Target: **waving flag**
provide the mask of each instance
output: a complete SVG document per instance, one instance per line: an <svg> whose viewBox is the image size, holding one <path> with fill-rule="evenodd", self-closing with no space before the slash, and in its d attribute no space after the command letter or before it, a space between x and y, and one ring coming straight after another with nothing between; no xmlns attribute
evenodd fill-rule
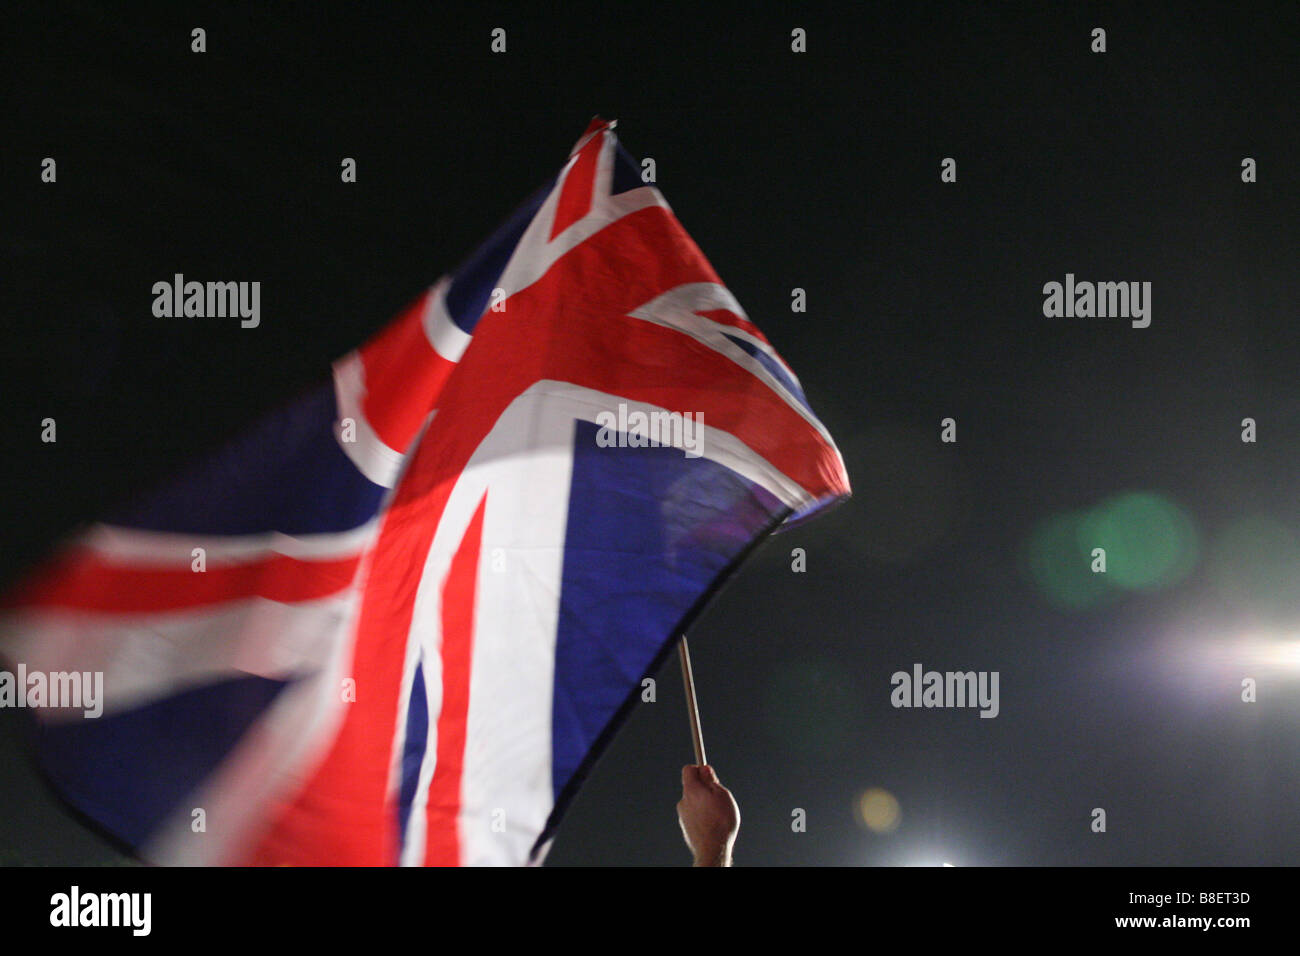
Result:
<svg viewBox="0 0 1300 956"><path fill-rule="evenodd" d="M36 751L45 775L69 801L146 859L175 864L519 864L539 859L576 787L682 629L754 544L783 521L801 517L849 493L841 457L787 368L614 137L613 123L594 120L565 164L457 273L438 282L369 343L335 363L332 384L306 396L143 503L92 528L24 582L8 602L0 653L29 675L103 674L103 714L49 706L36 708Z"/></svg>

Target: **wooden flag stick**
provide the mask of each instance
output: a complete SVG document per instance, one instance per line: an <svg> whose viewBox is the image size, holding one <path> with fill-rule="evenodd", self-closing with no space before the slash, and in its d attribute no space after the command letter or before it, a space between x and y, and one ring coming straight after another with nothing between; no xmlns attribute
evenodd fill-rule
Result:
<svg viewBox="0 0 1300 956"><path fill-rule="evenodd" d="M701 766L707 763L700 722L696 695L688 646L685 635L682 635L679 647L679 655L685 689L696 764Z"/></svg>

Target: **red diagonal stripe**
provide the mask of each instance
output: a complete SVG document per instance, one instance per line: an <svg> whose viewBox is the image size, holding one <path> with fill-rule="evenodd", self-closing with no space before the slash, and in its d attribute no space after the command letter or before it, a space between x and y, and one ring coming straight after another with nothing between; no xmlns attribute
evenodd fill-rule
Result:
<svg viewBox="0 0 1300 956"><path fill-rule="evenodd" d="M430 344L422 322L427 298L432 293L426 292L359 350L365 373L366 391L362 406L366 419L384 444L400 452L405 452L432 409L455 364L440 356Z"/></svg>
<svg viewBox="0 0 1300 956"><path fill-rule="evenodd" d="M469 704L475 595L486 499L485 493L452 560L442 591L442 631L441 635L442 703L437 722L437 746L435 770L428 792L427 815L426 866L454 866L460 863L458 820L461 804L461 788Z"/></svg>
<svg viewBox="0 0 1300 956"><path fill-rule="evenodd" d="M604 140L604 134L598 134L585 144L566 177L557 203L552 230L549 238L553 239L575 222L587 215L591 208L597 160Z"/></svg>
<svg viewBox="0 0 1300 956"><path fill-rule="evenodd" d="M5 605L117 613L165 612L216 605L256 596L289 604L326 597L352 585L360 556L326 560L304 560L276 554L246 563L209 567L204 571L192 571L192 566L172 567L114 564L90 549L78 548L49 563L6 598Z"/></svg>
<svg viewBox="0 0 1300 956"><path fill-rule="evenodd" d="M731 326L746 332L761 341L767 343L766 338L756 326L747 319L727 309L713 309L711 310L697 310L696 314L700 315L720 324Z"/></svg>

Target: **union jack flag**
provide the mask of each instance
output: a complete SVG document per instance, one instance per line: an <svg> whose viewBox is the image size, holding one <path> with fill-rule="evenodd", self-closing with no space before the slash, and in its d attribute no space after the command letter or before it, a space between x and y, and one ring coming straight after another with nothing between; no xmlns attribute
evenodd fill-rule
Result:
<svg viewBox="0 0 1300 956"><path fill-rule="evenodd" d="M711 593L765 533L849 494L842 458L792 372L750 320L613 133L614 123L595 119L560 170L455 273L439 281L370 341L334 364L332 382L265 419L256 429L144 501L87 530L9 596L0 652L30 672L103 672L105 707L98 719L53 708L36 713L35 751L45 776L66 799L145 859L168 864L442 865L538 862L567 804L652 673Z"/></svg>

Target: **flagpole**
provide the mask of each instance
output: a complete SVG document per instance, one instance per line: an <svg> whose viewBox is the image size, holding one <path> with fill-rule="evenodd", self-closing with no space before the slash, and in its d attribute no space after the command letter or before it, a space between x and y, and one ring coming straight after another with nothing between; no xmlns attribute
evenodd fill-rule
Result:
<svg viewBox="0 0 1300 956"><path fill-rule="evenodd" d="M679 656L685 690L696 764L702 766L707 764L707 760L702 735L690 656L686 637L683 633L679 646Z"/></svg>

